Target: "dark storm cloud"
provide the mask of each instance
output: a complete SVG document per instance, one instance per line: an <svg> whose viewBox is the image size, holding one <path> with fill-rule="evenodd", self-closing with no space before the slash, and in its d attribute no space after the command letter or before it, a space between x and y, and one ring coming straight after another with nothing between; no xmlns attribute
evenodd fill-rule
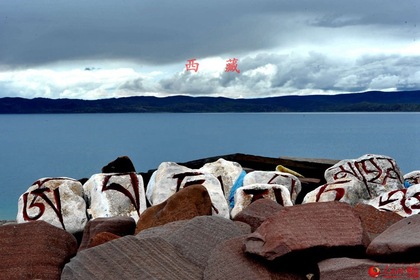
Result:
<svg viewBox="0 0 420 280"><path fill-rule="evenodd" d="M132 0L120 1L83 1L79 0L62 2L47 0L31 1L8 0L0 2L0 67L22 67L60 61L88 59L110 59L143 62L155 65L179 62L191 57L206 57L228 53L239 54L277 47L290 46L298 40L301 45L305 43L304 34L299 33L307 27L338 27L360 25L385 25L406 26L407 30L399 31L400 36L409 35L416 39L419 33L415 27L418 22L419 4L415 0L398 2L394 0L380 1L260 1L249 0L221 1L136 1Z"/></svg>

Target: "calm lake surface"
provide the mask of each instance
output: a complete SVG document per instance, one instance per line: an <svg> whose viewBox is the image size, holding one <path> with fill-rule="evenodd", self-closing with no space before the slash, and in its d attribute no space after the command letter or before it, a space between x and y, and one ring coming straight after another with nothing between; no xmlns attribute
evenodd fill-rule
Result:
<svg viewBox="0 0 420 280"><path fill-rule="evenodd" d="M356 158L364 154L372 153L390 156L396 160L403 174L420 169L420 113L243 113L205 114L159 113L157 114L88 114L0 115L0 219L16 219L18 197L35 181L43 177L64 176L79 179L100 172L102 167L119 156L128 155L132 160L138 172L157 168L162 161L183 162L200 158L235 153L244 153L274 157L284 156L341 159Z"/></svg>

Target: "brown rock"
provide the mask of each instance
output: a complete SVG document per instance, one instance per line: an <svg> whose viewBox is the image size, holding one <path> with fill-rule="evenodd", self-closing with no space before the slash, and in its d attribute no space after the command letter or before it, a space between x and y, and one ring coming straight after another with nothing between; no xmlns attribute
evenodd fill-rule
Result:
<svg viewBox="0 0 420 280"><path fill-rule="evenodd" d="M129 217L116 216L118 217L95 218L97 219L90 220L87 224L83 233L83 237L78 251L88 248L91 241L93 237L102 232L106 232L121 236L129 235L133 235L135 230L136 224L134 218Z"/></svg>
<svg viewBox="0 0 420 280"><path fill-rule="evenodd" d="M325 280L349 280L372 279L376 278L379 279L417 279L420 277L419 273L420 267L419 263L408 264L386 263L379 263L372 260L365 259L337 258L333 258L322 261L318 264L320 276L320 279Z"/></svg>
<svg viewBox="0 0 420 280"><path fill-rule="evenodd" d="M413 215L397 222L392 225L374 239L367 248L366 252L370 258L381 260L401 262L420 262L420 215Z"/></svg>
<svg viewBox="0 0 420 280"><path fill-rule="evenodd" d="M199 216L190 220L184 225L167 237L166 240L176 247L182 255L186 257L189 261L204 269L205 266L210 253L218 244L228 239L243 235L242 231L233 221L217 216Z"/></svg>
<svg viewBox="0 0 420 280"><path fill-rule="evenodd" d="M125 173L136 172L135 168L131 160L128 156L122 156L120 157L119 157L102 168L102 173Z"/></svg>
<svg viewBox="0 0 420 280"><path fill-rule="evenodd" d="M232 279L251 280L259 279L264 280L282 279L286 280L303 279L308 280L305 276L290 272L274 270L264 263L244 253L242 249L243 243L245 239L245 235L227 240L217 246L212 251L205 267L203 279L206 280Z"/></svg>
<svg viewBox="0 0 420 280"><path fill-rule="evenodd" d="M188 279L194 280L202 278L202 269L189 262L185 257L178 253L175 247L163 239L158 237L139 239L133 236L125 236L95 247L80 252L65 265L61 278L62 280L89 279L173 279L183 280Z"/></svg>
<svg viewBox="0 0 420 280"><path fill-rule="evenodd" d="M252 203L239 213L232 219L235 221L241 221L246 223L250 225L253 233L270 215L271 215L283 208L280 204L270 199L258 199Z"/></svg>
<svg viewBox="0 0 420 280"><path fill-rule="evenodd" d="M101 232L97 234L91 239L90 245L89 243L88 248L90 248L103 244L107 242L121 237L112 233L106 232Z"/></svg>
<svg viewBox="0 0 420 280"><path fill-rule="evenodd" d="M370 205L358 203L353 209L360 218L362 223L362 226L368 238L367 245L375 238L386 229L393 224L403 219L403 217L393 212L381 211Z"/></svg>
<svg viewBox="0 0 420 280"><path fill-rule="evenodd" d="M57 227L51 225L43 221L34 221L34 222L4 225L0 227L0 271L1 279L60 279L61 272L64 265L77 253L77 242L73 235Z"/></svg>
<svg viewBox="0 0 420 280"><path fill-rule="evenodd" d="M361 254L363 247L363 231L360 220L354 213L351 206L348 203L335 202L321 202L285 207L270 217L253 233L248 236L245 242L244 247L246 252L258 255L269 260L273 260L286 255L291 259L291 257L297 257L309 262L322 258L339 255L352 254Z"/></svg>
<svg viewBox="0 0 420 280"><path fill-rule="evenodd" d="M201 185L193 185L182 189L178 192L174 194L162 203L148 208L141 214L136 229L136 233L138 233L142 230L152 227L159 226L174 221L191 219L197 216L208 215L212 215L212 205L210 197L205 187Z"/></svg>

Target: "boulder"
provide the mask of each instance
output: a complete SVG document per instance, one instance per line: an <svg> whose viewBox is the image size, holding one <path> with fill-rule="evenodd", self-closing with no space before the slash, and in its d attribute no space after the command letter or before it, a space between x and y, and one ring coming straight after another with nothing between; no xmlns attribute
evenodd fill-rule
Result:
<svg viewBox="0 0 420 280"><path fill-rule="evenodd" d="M65 265L61 276L61 280L90 279L174 279L183 280L187 279L196 280L201 279L202 275L202 269L193 264L180 254L175 247L162 238L158 237L139 239L133 236L126 236L108 242L104 244L80 252Z"/></svg>
<svg viewBox="0 0 420 280"><path fill-rule="evenodd" d="M111 233L119 236L132 235L135 233L136 223L134 219L130 217L124 217L118 216L116 217L102 218L98 218L91 220L87 223L83 233L83 237L81 243L79 247L79 251L84 249L89 248L93 238L100 233L105 232Z"/></svg>
<svg viewBox="0 0 420 280"><path fill-rule="evenodd" d="M235 194L235 203L234 207L231 212L231 217L233 218L251 204L256 201L263 198L272 200L282 206L292 206L291 196L289 191L286 187L282 185L272 184L252 184L241 187L237 190Z"/></svg>
<svg viewBox="0 0 420 280"><path fill-rule="evenodd" d="M80 182L74 179L63 177L54 178L50 177L40 179L33 183L26 192L21 195L18 202L18 212L16 220L19 223L29 222L38 220L43 221L72 233L83 231L88 219L86 215L86 203L83 197L83 188Z"/></svg>
<svg viewBox="0 0 420 280"><path fill-rule="evenodd" d="M176 248L178 252L190 262L204 270L210 253L217 245L228 239L243 235L243 229L235 224L233 221L217 216L198 216L190 220L186 220L169 223L159 227L150 228L143 231L136 235L136 238L142 239L154 236L160 237L164 239Z"/></svg>
<svg viewBox="0 0 420 280"><path fill-rule="evenodd" d="M147 187L146 196L152 206L163 202L180 190L189 186L199 184L204 186L207 190L211 199L213 207L212 215L217 215L225 218L229 218L229 210L226 198L219 181L214 175L198 170L191 169L177 164L173 162L164 162L159 165L157 170L153 173Z"/></svg>
<svg viewBox="0 0 420 280"><path fill-rule="evenodd" d="M234 216L233 221L240 221L249 224L251 227L251 231L253 232L270 216L283 208L284 207L273 200L269 199L258 199L252 203L243 210Z"/></svg>
<svg viewBox="0 0 420 280"><path fill-rule="evenodd" d="M216 161L211 163L206 163L202 168L198 169L204 173L209 173L216 177L219 181L222 189L226 199L228 201L231 190L233 186L240 176L243 171L242 167L239 163L230 161L221 158Z"/></svg>
<svg viewBox="0 0 420 280"><path fill-rule="evenodd" d="M140 216L136 229L136 233L148 228L162 225L174 221L191 219L197 216L208 215L212 215L212 205L211 200L206 188L201 185L193 185L183 189L174 194L165 201L161 203L148 208Z"/></svg>
<svg viewBox="0 0 420 280"><path fill-rule="evenodd" d="M420 215L413 215L397 222L392 225L374 239L372 241L369 245L366 251L367 255L371 258L383 261L408 262L420 262Z"/></svg>
<svg viewBox="0 0 420 280"><path fill-rule="evenodd" d="M135 168L131 160L128 156L122 156L120 157L119 157L102 168L102 173L127 173L136 172Z"/></svg>
<svg viewBox="0 0 420 280"><path fill-rule="evenodd" d="M290 199L294 204L297 197L301 190L301 184L298 178L292 174L283 172L275 171L254 171L247 174L246 175L243 182L243 186L246 186L256 184L273 184L285 186L288 190L290 194Z"/></svg>
<svg viewBox="0 0 420 280"><path fill-rule="evenodd" d="M146 203L143 180L142 176L132 172L130 173L112 173L108 174L102 173L93 175L83 186L84 191L88 204L88 213L92 219L103 217L126 216L132 217L136 221L138 220L141 213L147 208Z"/></svg>
<svg viewBox="0 0 420 280"><path fill-rule="evenodd" d="M337 181L343 182L343 180L359 180L367 190L359 193L364 195L360 199L371 199L376 197L385 192L403 189L403 178L399 168L395 160L387 156L370 154L367 154L359 158L351 160L343 160L326 170L324 175L327 183L333 183Z"/></svg>
<svg viewBox="0 0 420 280"><path fill-rule="evenodd" d="M418 263L407 264L389 263L381 263L366 259L356 259L343 257L345 258L333 258L324 260L318 263L319 271L319 279L326 280L335 280L339 279L344 280L350 280L371 279L375 278L382 279L416 279L420 277L419 272L420 264Z"/></svg>
<svg viewBox="0 0 420 280"><path fill-rule="evenodd" d="M418 185L413 185L406 189L397 190L386 192L379 196L366 202L371 205L380 210L393 212L405 217L420 213L420 184L416 184Z"/></svg>
<svg viewBox="0 0 420 280"><path fill-rule="evenodd" d="M33 221L33 222L18 224L12 224L0 226L0 270L2 279L60 279L61 272L64 266L77 252L77 241L73 235L59 228L42 221Z"/></svg>
<svg viewBox="0 0 420 280"><path fill-rule="evenodd" d="M353 209L356 214L360 217L364 231L367 236L368 240L365 241L367 245L375 238L393 224L403 219L403 217L393 212L381 211L370 205L364 204L357 204Z"/></svg>
<svg viewBox="0 0 420 280"><path fill-rule="evenodd" d="M362 253L364 243L363 230L359 217L355 215L350 205L345 203L335 202L321 202L317 203L311 203L289 207L285 207L271 216L265 221L261 225L258 229L247 237L244 246L246 252L260 256L268 260L273 260L280 257L293 256L305 261L309 262L318 258L331 256Z"/></svg>
<svg viewBox="0 0 420 280"><path fill-rule="evenodd" d="M308 280L304 275L298 275L300 274L284 271L276 271L264 263L244 253L242 248L245 236L241 236L235 238L229 239L216 246L211 252L206 265L203 275L204 280L236 279L247 280L264 279L269 280L273 279Z"/></svg>

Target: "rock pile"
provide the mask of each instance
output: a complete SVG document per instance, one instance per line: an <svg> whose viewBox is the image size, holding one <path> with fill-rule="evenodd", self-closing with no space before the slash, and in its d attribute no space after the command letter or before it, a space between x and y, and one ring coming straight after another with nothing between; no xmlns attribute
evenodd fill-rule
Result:
<svg viewBox="0 0 420 280"><path fill-rule="evenodd" d="M44 178L35 182L20 198L17 222L0 226L0 273L6 279L290 279L359 279L384 278L413 279L420 278L420 216L416 215L420 208L419 192L420 171L415 171L403 176L394 160L386 156L366 155L357 159L342 161L325 171L326 184L307 193L302 204L295 204L302 187L299 174L286 168L269 171L258 170L245 172L239 164L221 159L195 170L173 163L162 163L146 184L127 157L120 158L104 167L102 173L94 175L83 183L70 178Z"/></svg>

